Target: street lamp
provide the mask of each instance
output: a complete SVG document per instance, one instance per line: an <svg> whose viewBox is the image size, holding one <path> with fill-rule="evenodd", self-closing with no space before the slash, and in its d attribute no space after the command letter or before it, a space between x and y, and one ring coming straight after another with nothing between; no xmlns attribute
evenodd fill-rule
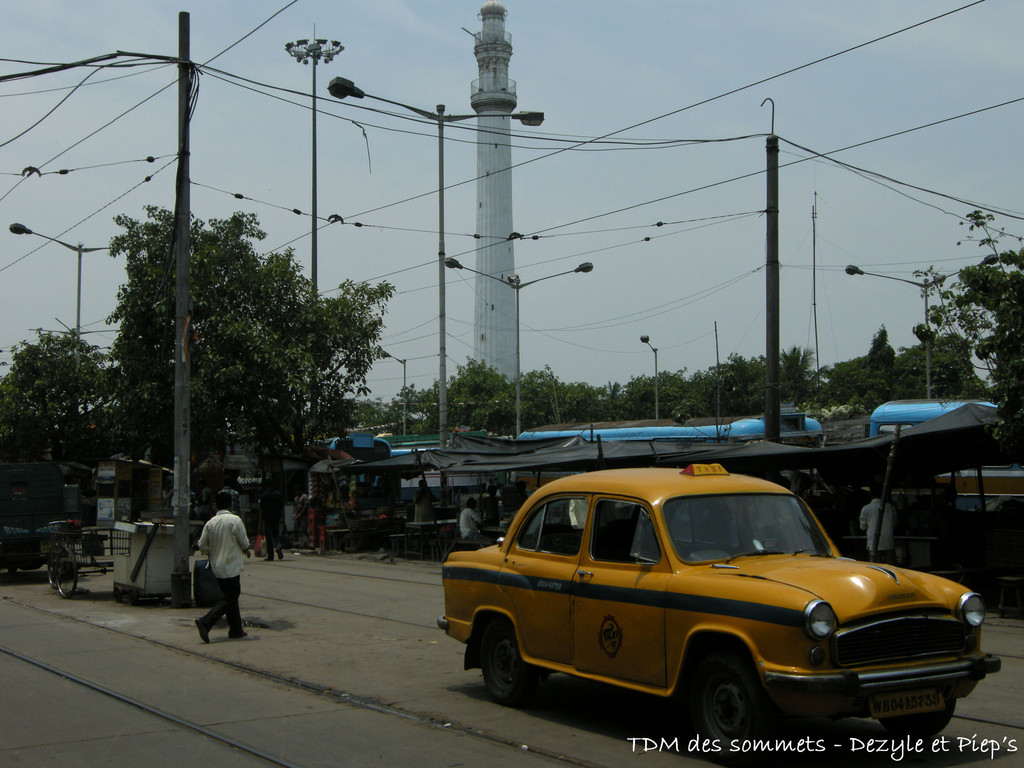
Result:
<svg viewBox="0 0 1024 768"><path fill-rule="evenodd" d="M594 268L591 262L582 263L574 269L557 273L525 282L521 281L519 274L508 275L503 279L496 276L463 266L457 259L450 257L444 260L445 266L455 269L464 269L478 275L482 275L506 284L515 291L515 313L516 335L515 368L516 400L516 439L521 433L521 395L520 391L521 377L520 315L520 291L530 285L559 276L576 273L590 273Z"/></svg>
<svg viewBox="0 0 1024 768"><path fill-rule="evenodd" d="M855 265L847 265L845 269L846 274L853 276L860 275L868 275L898 281L912 285L921 290L924 301L924 330L923 339L926 355L926 397L930 400L932 395L931 372L931 338L929 318L929 292L933 285L941 285L946 279L957 276L962 270L946 275L938 274L934 278L917 281L886 274L865 271ZM985 257L979 264L983 265L992 265L998 261L998 257L993 254Z"/></svg>
<svg viewBox="0 0 1024 768"><path fill-rule="evenodd" d="M408 434L407 427L407 402L405 398L406 382L406 369L407 359L398 358L385 351L383 353L383 357L392 359L400 363L403 368L403 435Z"/></svg>
<svg viewBox="0 0 1024 768"><path fill-rule="evenodd" d="M655 396L655 420L659 419L658 379L658 349L650 344L649 336L643 334L640 338L641 342L648 345L652 350L654 354L654 374Z"/></svg>
<svg viewBox="0 0 1024 768"><path fill-rule="evenodd" d="M9 226L10 232L17 235L29 234L38 236L77 252L77 296L76 309L75 352L76 368L80 362L80 353L79 344L81 336L81 297L82 275L82 257L83 253L108 250L108 247L100 247L86 248L80 243L76 246L55 238L50 237L34 231L19 223L14 223Z"/></svg>
<svg viewBox="0 0 1024 768"><path fill-rule="evenodd" d="M478 115L457 115L445 114L445 105L437 104L435 113L396 101L366 93L347 78L337 77L331 80L328 86L329 93L337 99L354 98L368 98L403 108L427 119L436 121L438 130L438 240L439 310L439 447L444 448L447 442L447 392L446 369L446 309L444 199L445 195L443 127L445 123L472 119ZM543 112L522 112L509 115L525 125L538 126L543 122L544 116Z"/></svg>
<svg viewBox="0 0 1024 768"><path fill-rule="evenodd" d="M295 42L290 42L285 45L285 51L300 63L307 65L312 61L312 189L311 214L312 218L311 241L311 279L315 289L318 281L317 270L317 232L318 226L317 203L317 122L316 93L316 68L322 58L325 63L330 63L337 54L344 50L344 46L337 41L329 41L325 39L301 39Z"/></svg>

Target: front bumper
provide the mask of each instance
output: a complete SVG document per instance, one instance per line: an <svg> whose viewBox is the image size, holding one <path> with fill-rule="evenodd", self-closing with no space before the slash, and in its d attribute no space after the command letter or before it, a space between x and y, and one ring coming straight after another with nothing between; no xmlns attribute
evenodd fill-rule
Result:
<svg viewBox="0 0 1024 768"><path fill-rule="evenodd" d="M812 674L765 672L764 683L769 690L818 694L831 694L836 693L849 696L925 687L939 687L965 679L976 681L1001 670L1001 661L997 656L987 655L957 661L935 664L925 664L863 672L848 670L834 673Z"/></svg>

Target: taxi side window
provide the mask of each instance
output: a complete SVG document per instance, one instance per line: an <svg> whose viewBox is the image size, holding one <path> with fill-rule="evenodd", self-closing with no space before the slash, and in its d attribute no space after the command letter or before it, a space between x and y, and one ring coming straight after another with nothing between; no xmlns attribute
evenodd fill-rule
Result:
<svg viewBox="0 0 1024 768"><path fill-rule="evenodd" d="M587 515L587 499L583 497L562 497L551 500L534 511L517 540L517 546L524 550L545 552L562 555L576 555L579 551Z"/></svg>
<svg viewBox="0 0 1024 768"><path fill-rule="evenodd" d="M650 516L639 504L619 500L603 499L596 504L595 511L593 540L591 551L593 559L620 562L658 562L660 558L660 549Z"/></svg>

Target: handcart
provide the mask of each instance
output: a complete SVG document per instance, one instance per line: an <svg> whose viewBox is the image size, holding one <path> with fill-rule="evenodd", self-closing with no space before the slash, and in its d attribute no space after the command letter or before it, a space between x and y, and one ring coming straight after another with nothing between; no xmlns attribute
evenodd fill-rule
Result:
<svg viewBox="0 0 1024 768"><path fill-rule="evenodd" d="M105 574L113 569L113 555L126 553L129 543L128 536L122 532L103 527L85 527L75 524L73 520L70 524L62 524L51 531L47 563L49 583L62 598L71 598L77 590L79 576L89 574Z"/></svg>
<svg viewBox="0 0 1024 768"><path fill-rule="evenodd" d="M113 582L115 598L132 605L142 598L164 599L171 596L171 576L173 569L175 530L173 521L115 522L111 534L118 537L119 545L113 556Z"/></svg>

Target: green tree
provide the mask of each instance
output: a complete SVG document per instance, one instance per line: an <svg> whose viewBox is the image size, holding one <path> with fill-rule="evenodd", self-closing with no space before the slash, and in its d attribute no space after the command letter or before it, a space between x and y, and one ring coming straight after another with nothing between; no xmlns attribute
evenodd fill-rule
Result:
<svg viewBox="0 0 1024 768"><path fill-rule="evenodd" d="M780 375L781 401L799 404L805 404L814 397L816 388L815 354L810 348L794 346L780 353Z"/></svg>
<svg viewBox="0 0 1024 768"><path fill-rule="evenodd" d="M972 363L970 346L964 338L956 334L935 334L931 341L931 365L932 397L942 400L987 397L987 388ZM894 385L890 399L910 399L926 397L927 388L927 374L926 353L923 345L900 349L896 354L894 370Z"/></svg>
<svg viewBox="0 0 1024 768"><path fill-rule="evenodd" d="M603 389L602 396L600 400L601 406L600 421L606 421L621 420L621 413L623 405L622 401L623 397L623 386L618 382L608 382Z"/></svg>
<svg viewBox="0 0 1024 768"><path fill-rule="evenodd" d="M111 455L114 451L109 423L108 362L104 353L69 334L40 334L36 342L14 346L10 370L0 382L0 444L4 461L36 461L48 456L58 460L87 460Z"/></svg>
<svg viewBox="0 0 1024 768"><path fill-rule="evenodd" d="M999 409L1000 420L995 429L995 434L1007 451L1019 456L1024 450L1024 357L1021 353L1021 339L1024 334L1024 248L999 251L999 242L1006 234L993 229L994 216L975 210L967 216L970 239L990 253L984 264L965 268L959 272L959 281L941 291L942 302L932 309L931 320L944 329L962 336L988 372L992 396Z"/></svg>
<svg viewBox="0 0 1024 768"><path fill-rule="evenodd" d="M871 371L885 378L890 388L892 383L892 376L895 370L895 351L889 343L887 331L884 324L873 337L865 362Z"/></svg>
<svg viewBox="0 0 1024 768"><path fill-rule="evenodd" d="M253 244L265 238L254 215L237 213L227 220L191 221L191 310L188 334L191 376L192 451L206 453L234 441L267 451L300 450L311 436L331 434L351 422L352 394L366 394L365 377L374 359L380 356L379 342L385 305L394 290L387 282L374 286L344 282L333 297L319 296L301 273L291 253L258 255ZM173 215L167 210L149 207L144 222L121 215L114 220L125 231L111 240L111 255L124 258L128 280L121 289L111 321L120 323L120 332L111 352L117 371L118 416L127 451L136 456L151 448L154 461L168 462L173 450L174 314Z"/></svg>
<svg viewBox="0 0 1024 768"><path fill-rule="evenodd" d="M823 382L819 399L822 404L828 406L845 405L860 413L868 412L881 403L891 400L896 390L896 353L889 344L887 330L883 326L873 336L869 350L866 355L846 361L839 362L830 368L822 371Z"/></svg>
<svg viewBox="0 0 1024 768"><path fill-rule="evenodd" d="M458 365L455 375L451 377L447 387L447 417L449 428L467 427L471 430L485 430L490 433L500 435L511 435L515 426L515 385L495 369L480 360L468 359L464 365Z"/></svg>

